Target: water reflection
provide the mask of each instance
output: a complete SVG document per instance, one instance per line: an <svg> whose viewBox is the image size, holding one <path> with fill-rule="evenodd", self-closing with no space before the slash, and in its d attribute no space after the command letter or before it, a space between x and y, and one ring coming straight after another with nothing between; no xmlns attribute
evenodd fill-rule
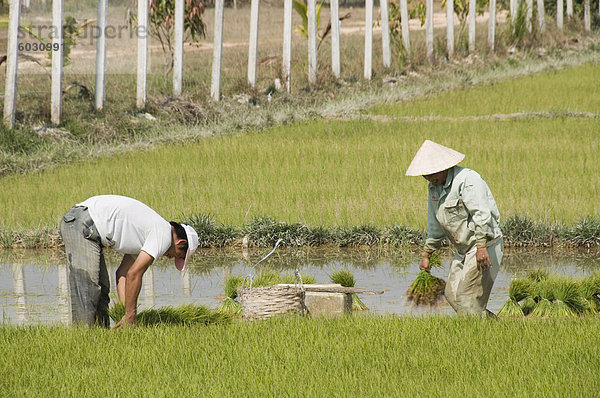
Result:
<svg viewBox="0 0 600 398"><path fill-rule="evenodd" d="M373 250L369 251L301 249L291 253L284 248L259 265L259 271L266 268L287 274L298 268L303 276L312 275L319 283L327 283L332 273L340 269L347 269L354 274L358 286L376 290L386 290L382 296L361 296L367 306L375 313L413 314L434 313L452 314L450 307L444 303L433 308L425 307L412 307L406 301L405 291L418 273L419 251L401 250ZM68 271L63 254L48 255L42 252L0 252L0 322L13 324L70 323L71 317ZM200 251L185 271L180 274L167 259L158 261L148 269L143 280L143 291L139 299L140 309L187 304L205 305L213 308L217 307L222 296L224 281L233 274L246 276L251 272L252 266L270 250L266 249L245 251ZM574 275L587 275L600 269L600 250L592 251L539 251L510 249L505 251L504 261L490 298L489 309L497 312L506 300L508 287L512 278L522 276L530 269L543 268L550 272ZM111 300L116 300L115 270L122 258L107 250L107 261L111 283ZM449 251L443 256L447 259L443 264L444 268L433 270L434 274L446 279L451 255Z"/></svg>

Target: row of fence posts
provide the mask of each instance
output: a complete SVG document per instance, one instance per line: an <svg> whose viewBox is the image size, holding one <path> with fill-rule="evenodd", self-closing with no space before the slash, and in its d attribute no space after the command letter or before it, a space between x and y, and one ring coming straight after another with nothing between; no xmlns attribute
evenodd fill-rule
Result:
<svg viewBox="0 0 600 398"><path fill-rule="evenodd" d="M13 128L15 120L17 87L18 54L21 0L9 0L9 18L4 107L4 123ZM56 125L60 124L62 111L63 33L64 0L53 0L52 4L54 33L52 43L57 50L52 52L51 122ZM149 0L140 0L137 5L137 78L136 105L139 110L146 106L147 92L148 46L148 10ZM98 0L97 21L98 34L96 55L95 108L101 111L105 101L108 0ZM215 13L211 86L211 97L217 102L221 96L221 71L224 21L224 0L215 0ZM183 78L184 36L184 14L185 0L175 0L174 39L173 95L181 95ZM318 64L317 53L317 21L316 0L307 0L308 31L308 81L311 86L316 85ZM252 87L256 87L259 14L259 0L251 0L251 14L248 63L248 82ZM290 92L292 29L292 0L284 0L284 17L282 67L286 90ZM339 78L341 73L340 58L340 32L338 0L330 0L331 32L331 68L335 77ZM373 0L365 0L365 30L364 79L372 79L373 8ZM380 2L380 11L382 35L382 60L385 67L391 67L391 58L388 1L384 0ZM433 0L426 0L426 49L428 58L433 61L434 53ZM446 1L447 34L447 50L449 58L454 55L454 10L453 0ZM469 1L468 20L468 53L475 52L476 24L476 1ZM496 0L489 0L488 48L494 52L496 17ZM510 14L514 24L519 1L525 1L527 9L526 23L528 32L532 31L533 0L510 0ZM410 33L408 23L401 23L402 40L407 53L411 54ZM537 0L538 28L543 32L545 28L544 0ZM584 26L587 31L591 30L590 0L584 0ZM563 0L557 0L556 22L559 29L563 29ZM401 21L409 21L407 0L400 0ZM568 19L573 16L573 0L566 0L566 10ZM27 7L30 0L24 0Z"/></svg>
<svg viewBox="0 0 600 398"><path fill-rule="evenodd" d="M28 300L28 293L26 285L26 278L24 270L24 265L21 263L15 263L11 265L13 276L13 291L15 302L16 321L20 324L28 324L32 322L30 315ZM57 283L58 315L61 322L65 324L71 324L71 300L69 276L69 270L67 264L59 264L57 267ZM143 277L144 301L144 308L154 308L156 295L155 290L153 267L149 267ZM181 279L181 287L182 297L187 298L192 297L191 272L187 269L180 273ZM112 268L108 270L111 288L116 287L115 273L116 269Z"/></svg>

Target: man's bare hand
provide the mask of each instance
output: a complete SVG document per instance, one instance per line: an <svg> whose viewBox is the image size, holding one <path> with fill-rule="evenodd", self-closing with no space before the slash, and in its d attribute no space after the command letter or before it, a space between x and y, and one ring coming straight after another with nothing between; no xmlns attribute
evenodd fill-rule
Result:
<svg viewBox="0 0 600 398"><path fill-rule="evenodd" d="M488 248L478 248L476 253L477 267L480 270L484 270L492 266L487 249Z"/></svg>

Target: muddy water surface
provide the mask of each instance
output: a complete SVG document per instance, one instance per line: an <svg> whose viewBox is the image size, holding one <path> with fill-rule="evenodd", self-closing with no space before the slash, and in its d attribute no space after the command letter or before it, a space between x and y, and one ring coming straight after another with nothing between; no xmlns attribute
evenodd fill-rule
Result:
<svg viewBox="0 0 600 398"><path fill-rule="evenodd" d="M432 313L453 314L452 310L445 301L434 307L413 307L406 299L406 291L418 272L418 252L403 250L375 251L337 250L295 250L290 253L286 248L278 251L266 261L261 263L255 273L264 268L290 274L296 267L302 275L313 275L318 283L330 283L329 275L340 269L347 269L354 274L357 286L386 291L380 295L362 295L361 299L376 314L428 314ZM19 252L0 252L0 324L42 324L69 323L69 295L64 255L58 252L23 251ZM206 251L198 253L188 271L180 274L167 259L156 262L145 275L139 301L141 309L170 305L195 304L216 308L222 298L224 279L233 274L246 276L252 273L254 264L266 254L268 250L245 252L240 251ZM496 313L505 302L511 278L525 275L529 269L543 268L550 272L578 276L587 275L600 269L600 251L551 251L506 249L503 263L492 292L488 308ZM115 300L114 275L120 259L113 253L107 253L107 262L111 279L111 300ZM434 269L431 273L446 279L452 253L446 251L442 269Z"/></svg>

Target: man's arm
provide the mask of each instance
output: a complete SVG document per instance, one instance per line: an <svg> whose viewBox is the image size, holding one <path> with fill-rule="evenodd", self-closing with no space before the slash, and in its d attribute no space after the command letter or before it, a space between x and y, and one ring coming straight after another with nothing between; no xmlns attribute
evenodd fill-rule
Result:
<svg viewBox="0 0 600 398"><path fill-rule="evenodd" d="M126 312L124 317L115 326L115 328L121 327L125 324L134 324L137 319L137 300L141 289L142 279L143 275L154 260L154 258L144 251L141 251L133 263L127 271L125 279L125 300Z"/></svg>

